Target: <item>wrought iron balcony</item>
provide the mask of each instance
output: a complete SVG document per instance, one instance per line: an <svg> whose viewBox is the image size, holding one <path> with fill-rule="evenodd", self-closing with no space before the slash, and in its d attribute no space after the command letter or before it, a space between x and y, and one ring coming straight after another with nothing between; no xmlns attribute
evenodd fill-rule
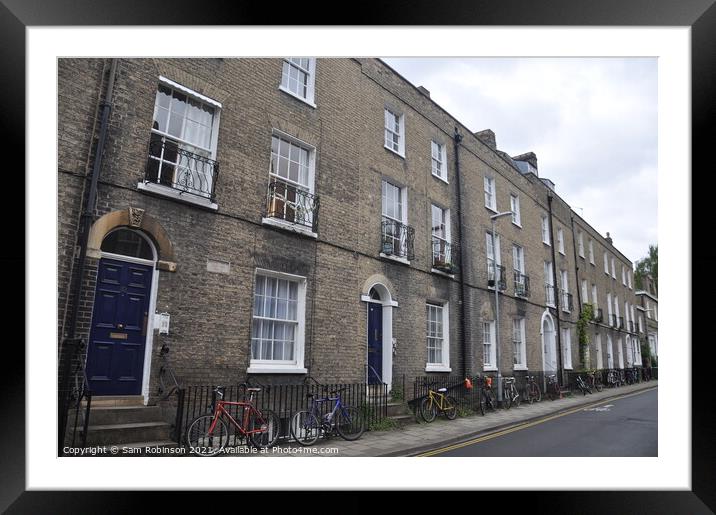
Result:
<svg viewBox="0 0 716 515"><path fill-rule="evenodd" d="M283 181L273 180L269 184L268 188L266 208L266 217L279 219L294 224L306 227L315 232L317 231L319 203L319 197L312 194L307 191Z"/></svg>
<svg viewBox="0 0 716 515"><path fill-rule="evenodd" d="M393 256L403 258L410 260L414 258L414 228L392 219L383 216L382 225L382 238L381 253L389 256Z"/></svg>
<svg viewBox="0 0 716 515"><path fill-rule="evenodd" d="M149 146L148 157L145 173L145 182L160 184L178 191L207 198L215 202L215 190L219 169L219 163L209 158L208 153L187 145L176 142L164 136L152 133Z"/></svg>
<svg viewBox="0 0 716 515"><path fill-rule="evenodd" d="M503 291L507 289L506 282L505 271L505 267L501 265L496 266L498 278L497 276L499 290ZM495 279L494 277L495 269L494 265L490 262L487 263L488 279L488 288L495 288Z"/></svg>
<svg viewBox="0 0 716 515"><path fill-rule="evenodd" d="M603 309L601 308L597 308L593 310L593 321L598 322L603 322Z"/></svg>
<svg viewBox="0 0 716 515"><path fill-rule="evenodd" d="M617 317L618 321L618 325L617 326L620 330L625 328L624 319L624 317L620 317Z"/></svg>
<svg viewBox="0 0 716 515"><path fill-rule="evenodd" d="M635 333L635 326L634 322L630 320L629 322L628 320L628 331L631 333Z"/></svg>
<svg viewBox="0 0 716 515"><path fill-rule="evenodd" d="M526 275L516 270L514 272L514 277L515 295L520 297L524 297L526 298L530 296L530 287L529 276Z"/></svg>
<svg viewBox="0 0 716 515"><path fill-rule="evenodd" d="M610 327L618 327L617 315L615 314L611 314L610 317Z"/></svg>
<svg viewBox="0 0 716 515"><path fill-rule="evenodd" d="M453 254L456 249L456 244L452 244L440 238L433 236L432 239L432 267L437 270L450 274L454 274L457 270L457 268Z"/></svg>
<svg viewBox="0 0 716 515"><path fill-rule="evenodd" d="M545 300L547 305L555 306L555 293L556 289L554 285L549 284L545 284L544 289L545 287Z"/></svg>
<svg viewBox="0 0 716 515"><path fill-rule="evenodd" d="M563 291L561 291L561 306L564 311L573 311L573 294Z"/></svg>

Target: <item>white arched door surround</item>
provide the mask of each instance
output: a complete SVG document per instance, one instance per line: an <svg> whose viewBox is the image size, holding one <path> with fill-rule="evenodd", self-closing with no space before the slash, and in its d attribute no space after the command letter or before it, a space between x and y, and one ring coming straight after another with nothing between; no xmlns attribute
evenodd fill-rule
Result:
<svg viewBox="0 0 716 515"><path fill-rule="evenodd" d="M383 282L369 281L361 296L361 301L365 302L367 315L366 328L367 339L366 344L366 383L371 375L368 367L369 359L369 349L375 328L371 327L371 305L379 305L381 314L379 326L380 330L378 342L382 357L381 362L381 370L377 371L381 381L387 385L388 391L390 391L392 383L393 347L393 336L392 332L393 318L393 309L398 307L398 303L394 300L389 288Z"/></svg>
<svg viewBox="0 0 716 515"><path fill-rule="evenodd" d="M543 370L547 373L556 373L557 369L557 364L556 333L554 320L549 310L545 310L542 316L540 328L542 347L542 360Z"/></svg>

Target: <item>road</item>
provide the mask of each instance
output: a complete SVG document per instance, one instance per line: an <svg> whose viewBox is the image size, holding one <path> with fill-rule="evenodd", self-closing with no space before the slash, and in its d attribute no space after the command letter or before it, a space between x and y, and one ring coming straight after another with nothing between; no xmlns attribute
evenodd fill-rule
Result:
<svg viewBox="0 0 716 515"><path fill-rule="evenodd" d="M657 410L657 388L606 401L599 405L580 409L576 412L557 416L526 424L524 428L509 429L425 453L424 456L457 456L578 457L608 457L657 456L658 451Z"/></svg>

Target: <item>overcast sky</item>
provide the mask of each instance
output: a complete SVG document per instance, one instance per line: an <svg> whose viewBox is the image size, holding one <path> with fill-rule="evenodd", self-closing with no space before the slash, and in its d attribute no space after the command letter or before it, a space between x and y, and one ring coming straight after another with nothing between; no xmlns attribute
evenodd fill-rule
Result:
<svg viewBox="0 0 716 515"><path fill-rule="evenodd" d="M497 148L513 156L533 150L537 156L540 177L552 179L558 194L603 235L610 231L615 246L634 262L648 254L648 244L657 244L657 61L653 58L460 58L384 58L383 60L416 86L422 85L430 91L432 99L473 132L490 128L496 133Z"/></svg>

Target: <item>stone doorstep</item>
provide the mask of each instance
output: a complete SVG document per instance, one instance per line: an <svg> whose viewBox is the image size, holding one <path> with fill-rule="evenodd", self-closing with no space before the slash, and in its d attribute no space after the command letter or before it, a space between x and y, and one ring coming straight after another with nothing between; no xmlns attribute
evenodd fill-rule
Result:
<svg viewBox="0 0 716 515"><path fill-rule="evenodd" d="M100 425L89 425L87 435L87 445L115 445L130 444L149 441L169 441L169 436L170 424L163 422L138 422L136 423L110 424Z"/></svg>
<svg viewBox="0 0 716 515"><path fill-rule="evenodd" d="M130 396L93 396L91 400L90 408L99 407L139 406L144 406L144 397L140 395L132 395ZM82 406L86 406L86 401L82 401Z"/></svg>

